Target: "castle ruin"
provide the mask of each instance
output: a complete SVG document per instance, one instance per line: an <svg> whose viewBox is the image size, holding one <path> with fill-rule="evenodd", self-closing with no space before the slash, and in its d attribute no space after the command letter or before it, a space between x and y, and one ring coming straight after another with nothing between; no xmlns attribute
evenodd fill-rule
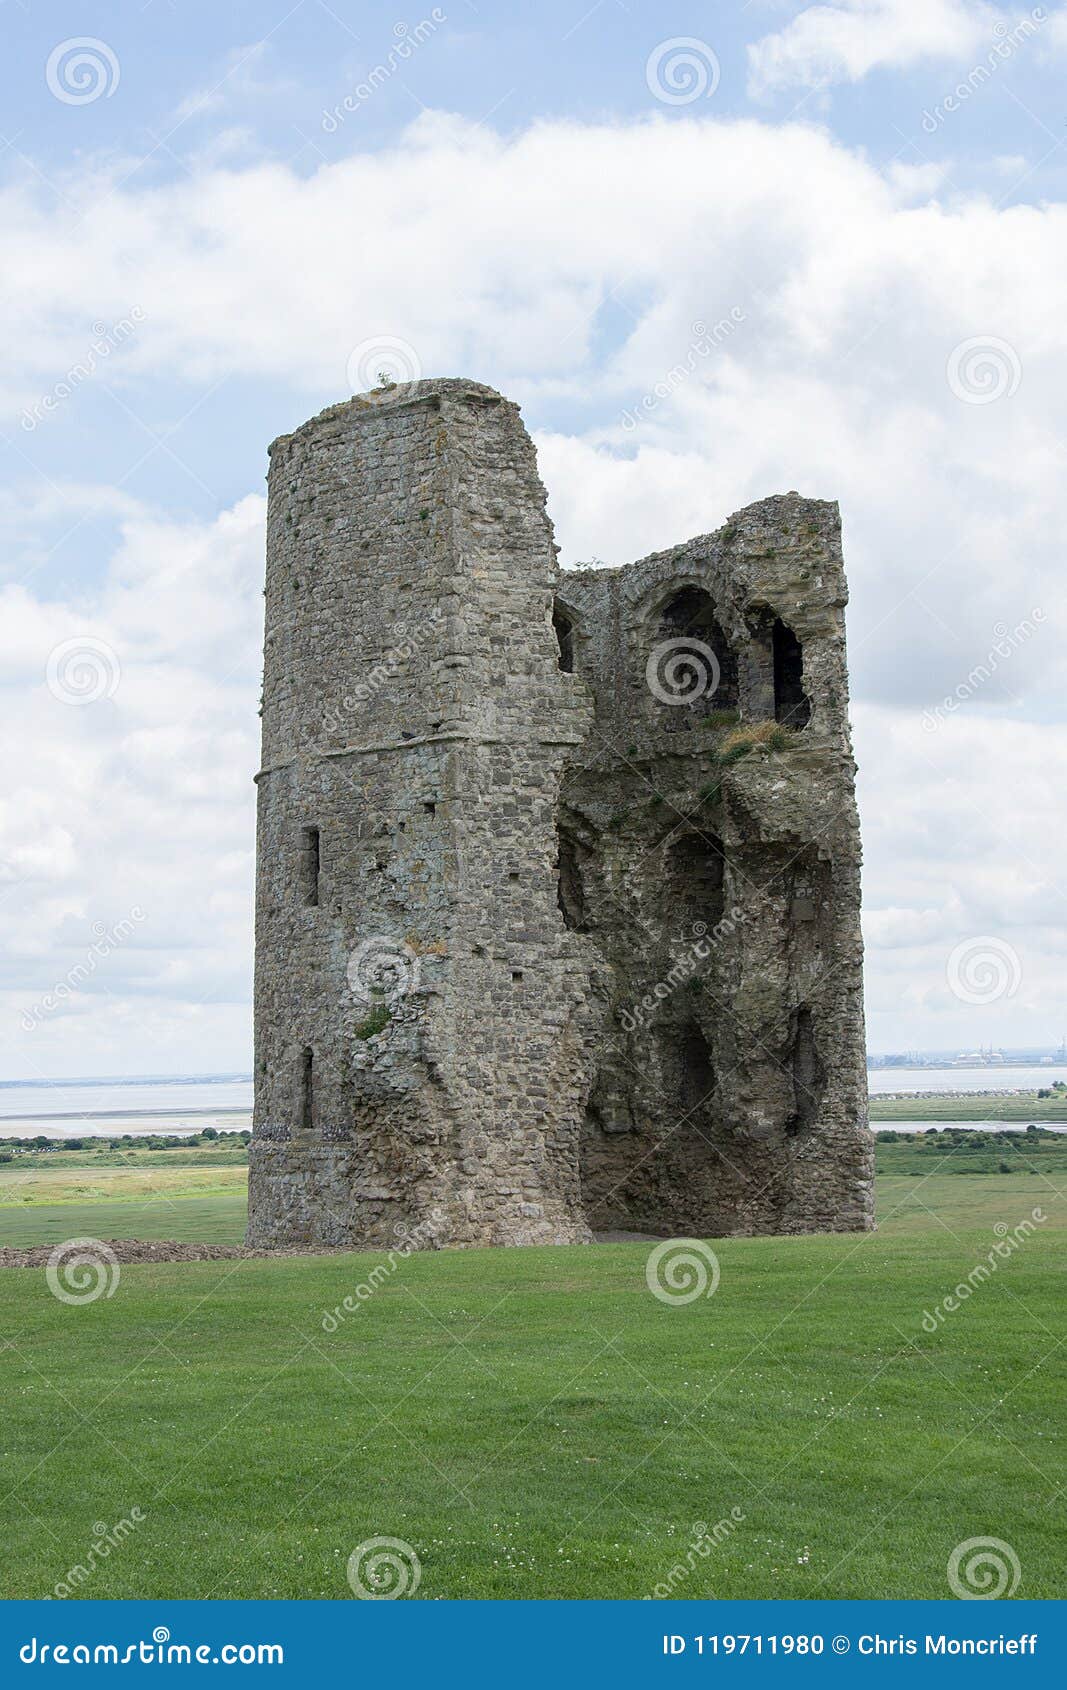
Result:
<svg viewBox="0 0 1067 1690"><path fill-rule="evenodd" d="M624 567L560 571L533 448L515 405L472 381L425 380L383 389L328 409L271 448L257 882L255 1105L248 1239L253 1245L424 1246L577 1243L603 1231L699 1236L865 1229L872 1225L872 1146L867 1123L859 913L860 854L848 723L840 521L836 504L786 494L745 507L723 527Z"/></svg>

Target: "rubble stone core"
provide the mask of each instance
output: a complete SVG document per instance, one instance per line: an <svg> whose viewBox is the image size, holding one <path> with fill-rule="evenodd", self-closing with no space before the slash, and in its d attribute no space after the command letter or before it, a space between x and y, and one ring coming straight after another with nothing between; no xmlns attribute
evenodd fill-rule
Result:
<svg viewBox="0 0 1067 1690"><path fill-rule="evenodd" d="M271 447L256 917L255 1090L247 1240L254 1246L317 1244L400 1247L583 1242L602 1229L695 1236L866 1229L872 1224L872 1141L867 1125L859 915L860 853L848 725L839 513L835 504L787 494L746 507L719 530L622 568L560 571L533 448L515 406L479 383L436 379L389 387L329 409Z"/></svg>

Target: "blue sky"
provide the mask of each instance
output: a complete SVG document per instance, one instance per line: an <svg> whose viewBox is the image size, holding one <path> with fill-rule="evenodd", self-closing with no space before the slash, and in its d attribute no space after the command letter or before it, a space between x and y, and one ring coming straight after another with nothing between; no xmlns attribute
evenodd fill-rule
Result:
<svg viewBox="0 0 1067 1690"><path fill-rule="evenodd" d="M251 891L265 448L272 438L352 390L352 370L397 358L425 374L470 374L517 398L536 442L564 560L619 562L715 526L747 501L790 488L841 501L852 594L849 635L864 836L870 1042L876 1049L1058 1040L1067 1023L1063 873L1063 453L1067 9L931 0L708 6L448 3L403 11L393 5L130 3L36 7L6 0L0 164L8 344L0 382L6 750L0 840L5 949L0 1071L11 1077L222 1068L248 1063ZM729 325L706 352L698 325Z"/></svg>

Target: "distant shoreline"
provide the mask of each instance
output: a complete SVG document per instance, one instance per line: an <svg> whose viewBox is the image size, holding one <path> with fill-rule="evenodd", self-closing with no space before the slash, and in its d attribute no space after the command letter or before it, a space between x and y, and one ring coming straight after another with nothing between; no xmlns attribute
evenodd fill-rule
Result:
<svg viewBox="0 0 1067 1690"><path fill-rule="evenodd" d="M224 1108L213 1108L86 1111L55 1112L31 1115L22 1114L12 1115L0 1114L0 1123L44 1121L94 1120L179 1119L184 1118L250 1116L251 1112L248 1108Z"/></svg>

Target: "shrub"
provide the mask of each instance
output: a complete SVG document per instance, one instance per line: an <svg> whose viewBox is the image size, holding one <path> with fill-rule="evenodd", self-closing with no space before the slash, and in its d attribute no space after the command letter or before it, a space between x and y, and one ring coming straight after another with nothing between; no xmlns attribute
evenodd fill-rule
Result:
<svg viewBox="0 0 1067 1690"><path fill-rule="evenodd" d="M374 1006L366 1017L355 1029L355 1037L360 1040L368 1040L384 1030L391 1020L391 1011L386 1003L379 1003Z"/></svg>

